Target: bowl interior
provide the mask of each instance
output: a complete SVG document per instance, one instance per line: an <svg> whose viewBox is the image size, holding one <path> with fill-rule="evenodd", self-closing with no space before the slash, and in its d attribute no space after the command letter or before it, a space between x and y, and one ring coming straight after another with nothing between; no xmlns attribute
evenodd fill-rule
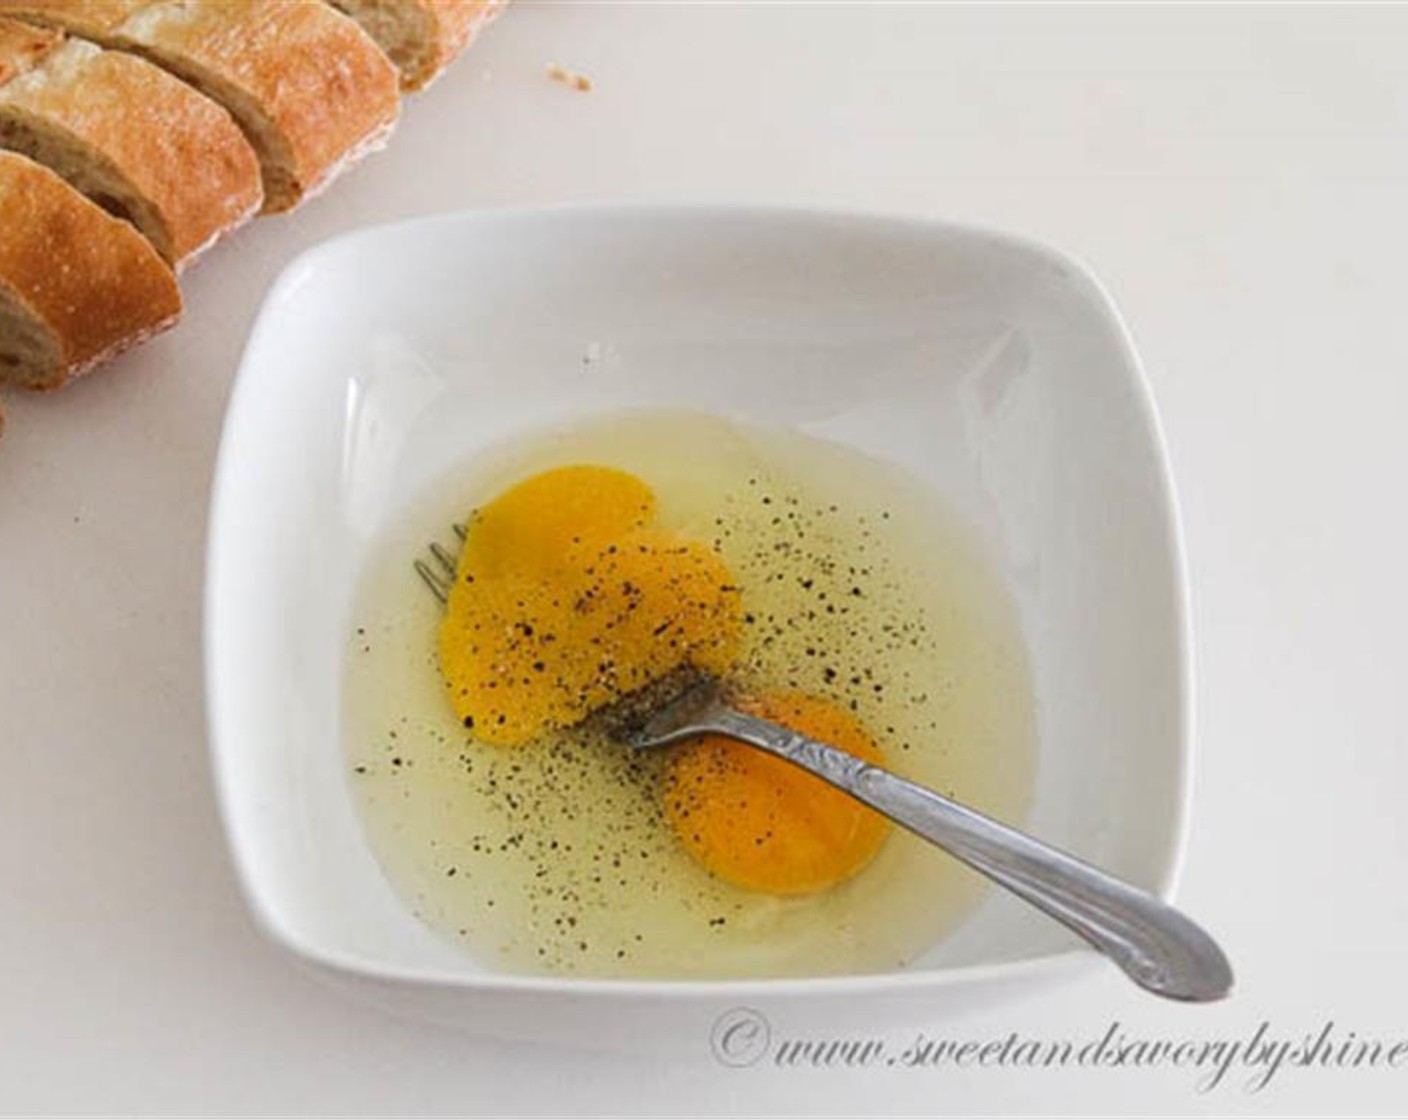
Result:
<svg viewBox="0 0 1408 1120"><path fill-rule="evenodd" d="M245 888L265 926L299 952L350 967L451 978L489 975L420 925L390 890L365 843L346 782L339 699L347 619L362 558L407 500L485 447L523 430L601 410L646 405L682 406L797 428L899 463L923 479L983 534L1019 605L1038 692L1039 765L1030 831L1147 887L1166 890L1177 862L1183 817L1187 723L1185 619L1176 527L1160 439L1137 363L1109 302L1081 268L1052 251L1012 239L943 225L818 214L718 209L599 209L450 216L355 234L319 247L292 264L270 295L249 344L226 424L212 514L206 648L211 725L223 812ZM966 924L911 967L928 972L1050 956L1075 944L1058 926L994 891Z"/></svg>

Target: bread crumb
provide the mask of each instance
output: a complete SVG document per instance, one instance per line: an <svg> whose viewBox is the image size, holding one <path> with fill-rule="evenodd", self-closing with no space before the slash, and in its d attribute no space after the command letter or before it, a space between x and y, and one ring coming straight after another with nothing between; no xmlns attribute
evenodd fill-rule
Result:
<svg viewBox="0 0 1408 1120"><path fill-rule="evenodd" d="M547 67L547 74L550 80L565 84L580 92L591 92L595 86L590 76L579 72L569 70L555 63L549 63Z"/></svg>

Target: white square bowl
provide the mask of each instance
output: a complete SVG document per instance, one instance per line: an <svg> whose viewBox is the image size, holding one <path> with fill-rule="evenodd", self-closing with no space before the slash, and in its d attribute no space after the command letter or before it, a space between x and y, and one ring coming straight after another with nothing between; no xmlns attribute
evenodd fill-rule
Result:
<svg viewBox="0 0 1408 1120"><path fill-rule="evenodd" d="M206 612L206 671L214 765L230 845L251 906L270 935L327 975L402 1009L500 1034L578 1041L667 1041L737 1002L806 998L852 1014L900 1003L926 1012L1035 982L1092 955L1057 925L995 890L963 927L902 973L819 979L735 982L600 981L506 976L490 972L420 926L391 891L364 840L345 775L339 698L351 594L370 543L411 497L485 446L523 429L616 407L669 404L796 427L899 463L924 480L983 533L1019 606L1037 689L1038 779L1028 830L1145 887L1167 895L1180 857L1188 784L1190 709L1189 640L1181 546L1163 443L1137 358L1112 303L1084 268L1053 250L1019 238L932 222L772 209L613 207L448 215L347 235L309 251L288 267L267 298L244 357L226 421L212 503Z"/></svg>

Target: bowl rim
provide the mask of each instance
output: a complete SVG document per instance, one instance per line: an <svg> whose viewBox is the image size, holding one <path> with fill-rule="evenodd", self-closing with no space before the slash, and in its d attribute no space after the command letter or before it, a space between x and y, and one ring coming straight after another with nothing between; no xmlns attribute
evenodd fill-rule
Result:
<svg viewBox="0 0 1408 1120"><path fill-rule="evenodd" d="M207 738L218 814L242 895L263 934L304 962L333 973L412 986L474 992L545 993L607 998L667 997L685 1001L924 992L990 982L1057 977L1088 969L1102 960L1093 949L1080 946L1039 956L961 966L812 977L731 979L640 979L454 972L386 964L312 943L289 929L266 902L233 824L235 799L223 761L230 753L222 727L223 695L217 672L219 633L212 621L217 615L226 519L221 512L239 469L234 452L254 374L273 308L300 286L318 260L422 228L565 220L645 219L656 222L752 220L891 232L907 229L980 242L1025 255L1064 274L1084 291L1117 347L1152 451L1162 505L1163 529L1169 542L1178 680L1177 788L1173 805L1172 834L1163 873L1151 892L1168 902L1175 895L1185 867L1193 793L1196 674L1186 543L1167 439L1147 373L1124 317L1107 289L1083 259L1038 237L977 223L899 211L833 208L799 204L683 200L667 202L576 202L445 211L350 229L303 249L282 267L262 298L243 348L226 407L208 502L202 618L202 646Z"/></svg>

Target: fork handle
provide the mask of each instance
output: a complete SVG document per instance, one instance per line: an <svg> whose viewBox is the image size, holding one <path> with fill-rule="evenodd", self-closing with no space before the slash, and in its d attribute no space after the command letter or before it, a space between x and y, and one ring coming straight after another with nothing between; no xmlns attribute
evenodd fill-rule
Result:
<svg viewBox="0 0 1408 1120"><path fill-rule="evenodd" d="M707 715L711 728L802 767L941 848L1061 922L1109 958L1138 985L1161 996L1190 1001L1222 999L1232 987L1232 970L1222 950L1202 928L1162 900L1054 847L837 748L721 705Z"/></svg>

